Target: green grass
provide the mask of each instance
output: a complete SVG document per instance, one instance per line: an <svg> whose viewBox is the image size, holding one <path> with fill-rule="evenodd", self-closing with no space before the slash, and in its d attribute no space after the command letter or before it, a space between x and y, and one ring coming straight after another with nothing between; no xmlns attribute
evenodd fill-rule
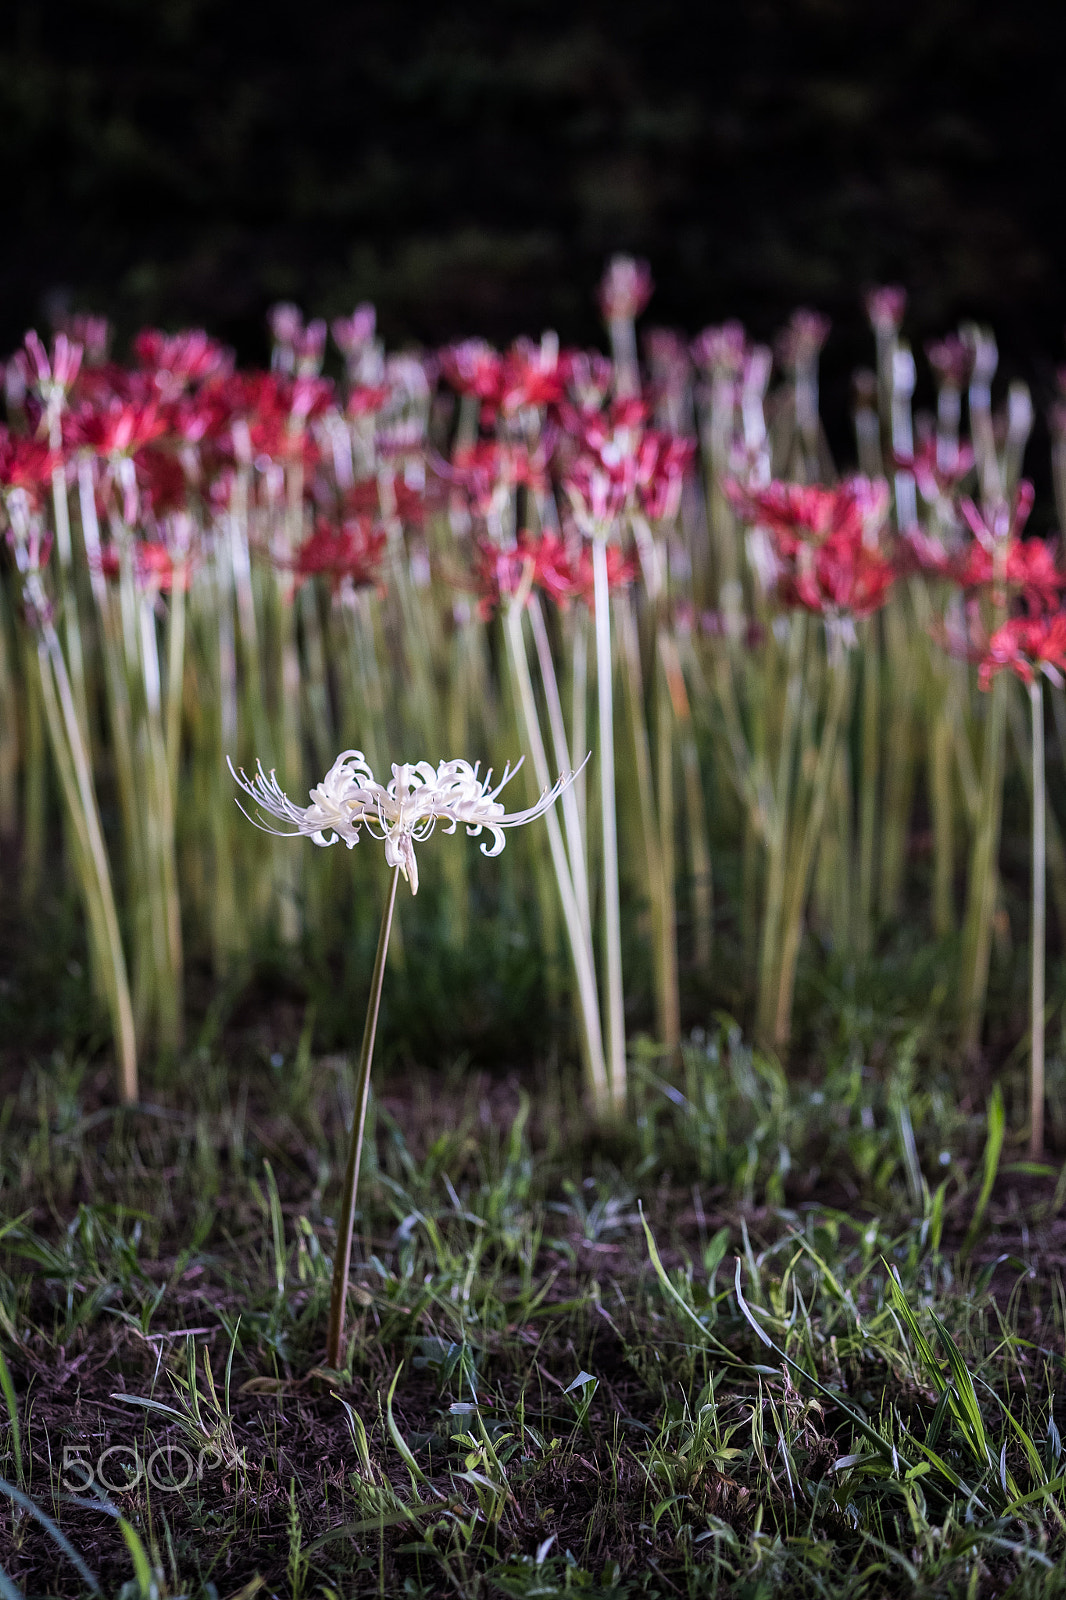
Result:
<svg viewBox="0 0 1066 1600"><path fill-rule="evenodd" d="M277 1071L246 1071L193 1052L144 1107L126 1112L99 1102L93 1072L70 1061L30 1072L6 1101L0 1149L0 1478L0 1594L124 1596L583 1595L1020 1596L1066 1593L1066 1452L1060 1435L1066 1317L1058 1217L1066 1178L1024 1167L994 1113L961 1110L907 1033L873 1068L855 1042L831 1052L818 1083L791 1081L726 1023L688 1045L676 1075L649 1053L638 1062L632 1118L616 1133L591 1136L566 1089L460 1074L386 1082L376 1103L353 1275L346 1372L319 1372L349 1089L345 1059L312 1055L309 1034Z"/></svg>

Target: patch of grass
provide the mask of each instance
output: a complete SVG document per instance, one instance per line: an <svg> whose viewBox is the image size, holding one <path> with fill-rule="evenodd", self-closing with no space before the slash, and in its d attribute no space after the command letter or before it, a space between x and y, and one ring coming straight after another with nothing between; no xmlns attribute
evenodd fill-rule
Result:
<svg viewBox="0 0 1066 1600"><path fill-rule="evenodd" d="M589 1140L577 1108L476 1076L387 1083L374 1106L352 1281L350 1335L343 1374L320 1371L349 1087L346 1061L297 1053L284 1072L248 1075L200 1053L179 1064L167 1095L135 1111L99 1105L87 1067L33 1072L10 1101L0 1162L0 1334L7 1372L0 1473L16 1489L0 1508L0 1569L28 1594L82 1593L72 1550L106 1593L118 1596L543 1595L1028 1595L1064 1593L1062 1412L1061 1183L996 1150L1001 1121L960 1112L905 1042L876 1074L849 1043L814 1085L791 1082L726 1023L688 1045L677 1080L645 1057L627 1130Z"/></svg>

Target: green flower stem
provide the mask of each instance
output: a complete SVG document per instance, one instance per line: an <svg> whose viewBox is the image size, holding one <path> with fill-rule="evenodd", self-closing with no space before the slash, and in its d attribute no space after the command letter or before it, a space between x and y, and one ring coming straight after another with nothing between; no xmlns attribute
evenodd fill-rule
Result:
<svg viewBox="0 0 1066 1600"><path fill-rule="evenodd" d="M613 692L609 586L605 539L597 537L592 540L596 647L604 890L607 1009L607 1053L611 1103L619 1111L625 1104L627 1079L618 865L613 710Z"/></svg>
<svg viewBox="0 0 1066 1600"><path fill-rule="evenodd" d="M561 701L546 625L539 596L534 593L530 598L528 610L552 737L556 766L560 772L570 771L574 766L566 738ZM587 941L591 946L591 917L587 866L584 835L575 783L564 789L561 801L567 840L573 886L583 929ZM543 788L551 780L546 771L543 777L538 773L538 781Z"/></svg>
<svg viewBox="0 0 1066 1600"><path fill-rule="evenodd" d="M591 942L585 933L561 829L553 808L545 814L550 850L571 949L582 1024L582 1046L589 1089L596 1112L603 1117L621 1108L613 1094L604 1053L597 984ZM549 770L521 628L523 607L513 599L508 607L505 620L508 655L524 727L538 784L542 789L550 785Z"/></svg>
<svg viewBox="0 0 1066 1600"><path fill-rule="evenodd" d="M969 890L963 933L962 970L961 974L962 1048L967 1055L975 1054L980 1038L986 999L993 919L997 890L997 858L1001 824L1006 711L1006 694L1009 686L1003 673L997 677L991 687L980 780L980 806L971 856Z"/></svg>
<svg viewBox="0 0 1066 1600"><path fill-rule="evenodd" d="M757 1034L764 1043L770 1043L776 1035L776 1016L782 959L784 899L790 829L793 766L802 707L806 637L806 616L797 611L790 619L786 685L776 774L767 836L768 860L759 968L757 1016Z"/></svg>
<svg viewBox="0 0 1066 1600"><path fill-rule="evenodd" d="M370 1073L387 953L400 870L396 867L392 872L381 923L360 1054L356 1085L353 1122L338 1225L327 1339L326 1365L339 1370L343 1354L347 1292L351 1260L356 1201L370 1085Z"/></svg>
<svg viewBox="0 0 1066 1600"><path fill-rule="evenodd" d="M772 1043L780 1050L786 1048L789 1040L796 969L805 908L816 849L821 836L831 782L836 763L837 745L849 698L850 673L845 662L828 668L830 676L829 703L812 784L810 801L798 848L789 850L789 866L783 899L782 929Z"/></svg>
<svg viewBox="0 0 1066 1600"><path fill-rule="evenodd" d="M1046 802L1042 681L1038 674L1029 687L1032 718L1032 864L1031 976L1030 1154L1035 1160L1043 1156L1044 1134L1046 884Z"/></svg>
<svg viewBox="0 0 1066 1600"><path fill-rule="evenodd" d="M862 723L859 807L859 865L855 937L858 950L864 955L870 951L873 936L874 876L877 836L877 810L880 758L879 742L881 701L880 688L880 646L878 622L876 616L865 619L861 626L862 648Z"/></svg>
<svg viewBox="0 0 1066 1600"><path fill-rule="evenodd" d="M74 699L59 640L51 623L44 623L39 632L37 647L40 685L49 734L69 816L73 824L79 870L91 932L108 999L118 1060L120 1098L124 1104L135 1103L138 1093L137 1056L132 1004L109 867L90 769Z"/></svg>

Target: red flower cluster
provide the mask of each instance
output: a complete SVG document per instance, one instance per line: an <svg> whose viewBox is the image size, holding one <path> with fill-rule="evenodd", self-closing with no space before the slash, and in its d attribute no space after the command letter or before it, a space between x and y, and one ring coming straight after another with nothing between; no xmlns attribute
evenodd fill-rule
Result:
<svg viewBox="0 0 1066 1600"><path fill-rule="evenodd" d="M498 410L508 417L528 407L542 407L562 401L570 375L570 356L560 352L554 340L547 338L538 346L525 339L518 340L507 354L500 354L483 340L471 339L445 349L441 354L441 369L446 379L459 393L476 397L482 401L491 414Z"/></svg>
<svg viewBox="0 0 1066 1600"><path fill-rule="evenodd" d="M764 529L772 541L775 569L770 576L779 599L785 606L798 606L822 615L864 617L883 606L895 577L895 567L877 545L888 512L888 485L857 476L833 488L774 481L764 489L750 490L734 482L727 485L727 493L744 519Z"/></svg>
<svg viewBox="0 0 1066 1600"><path fill-rule="evenodd" d="M677 515L685 476L690 469L695 451L695 442L647 425L648 407L638 398L617 399L604 409L579 410L571 406L560 407L560 416L571 442L578 446L578 454L565 473L564 484L578 521L588 531L608 525L628 510L636 510L655 522Z"/></svg>
<svg viewBox="0 0 1066 1600"><path fill-rule="evenodd" d="M175 581L176 565L173 555L165 544L157 540L135 538L132 542L132 564L135 577L142 587L170 593ZM120 575L121 563L119 551L113 544L109 544L99 554L99 569L109 580L116 580ZM192 562L187 560L180 569L180 587L187 590L190 584Z"/></svg>
<svg viewBox="0 0 1066 1600"><path fill-rule="evenodd" d="M53 471L60 458L42 441L11 433L8 428L0 426L0 490L23 489L36 504L42 489L50 484Z"/></svg>
<svg viewBox="0 0 1066 1600"><path fill-rule="evenodd" d="M653 281L648 263L625 256L616 256L611 260L599 287L597 297L601 312L606 321L634 320L645 307L653 292Z"/></svg>
<svg viewBox="0 0 1066 1600"><path fill-rule="evenodd" d="M1066 665L1066 612L1060 610L1049 614L1013 618L1001 625L990 637L979 665L978 681L981 689L988 690L995 676L1004 669L1012 670L1026 684L1032 683L1038 672L1045 672L1061 684Z"/></svg>
<svg viewBox="0 0 1066 1600"><path fill-rule="evenodd" d="M487 540L478 540L475 547L474 580L479 597L479 614L486 620L495 614L504 596L514 596L525 583L541 590L563 607L577 598L592 606L594 583L591 551L586 543L570 544L557 534L546 532L538 536L522 530L515 546L505 550ZM636 566L615 546L607 546L608 585L612 589L629 585L636 575Z"/></svg>
<svg viewBox="0 0 1066 1600"><path fill-rule="evenodd" d="M297 551L292 563L292 569L299 582L317 574L324 574L330 577L334 594L347 584L357 587L380 587L379 566L384 554L387 540L384 531L373 526L367 518L348 518L337 527L323 518L317 521L313 532Z"/></svg>

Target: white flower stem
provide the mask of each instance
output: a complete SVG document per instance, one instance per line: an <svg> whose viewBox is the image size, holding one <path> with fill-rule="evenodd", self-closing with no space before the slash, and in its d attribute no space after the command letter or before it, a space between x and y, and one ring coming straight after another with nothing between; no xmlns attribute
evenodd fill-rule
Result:
<svg viewBox="0 0 1066 1600"><path fill-rule="evenodd" d="M626 1054L621 945L614 751L612 662L609 591L606 544L599 536L593 540L593 563L596 645L604 889L606 931L607 1003L607 1050L611 1101L618 1110L624 1107L626 1095Z"/></svg>
<svg viewBox="0 0 1066 1600"><path fill-rule="evenodd" d="M1029 687L1032 718L1033 806L1032 830L1031 1011L1030 1135L1030 1155L1037 1160L1043 1155L1044 1133L1045 999L1046 885L1046 806L1042 683L1038 674Z"/></svg>
<svg viewBox="0 0 1066 1600"><path fill-rule="evenodd" d="M574 768L567 742L560 695L543 612L538 596L533 594L528 608L548 714L557 767L560 772L568 772ZM564 790L561 798L574 890L586 938L591 944L591 918L587 868L583 833L575 784L571 784ZM537 772L538 783L544 788L550 784L550 775Z"/></svg>
<svg viewBox="0 0 1066 1600"><path fill-rule="evenodd" d="M356 1202L369 1093L371 1065L389 940L400 872L400 868L393 868L381 923L360 1054L355 1093L354 1113L341 1207L338 1224L327 1341L327 1366L340 1369L343 1352L346 1301L351 1258Z"/></svg>
<svg viewBox="0 0 1066 1600"><path fill-rule="evenodd" d="M590 937L586 935L558 820L552 808L545 813L549 843L573 960L582 1024L582 1041L590 1092L597 1112L603 1114L612 1109L613 1102L604 1053L595 967ZM549 771L521 629L521 607L513 603L508 608L505 625L509 657L536 778L542 789L550 785Z"/></svg>

